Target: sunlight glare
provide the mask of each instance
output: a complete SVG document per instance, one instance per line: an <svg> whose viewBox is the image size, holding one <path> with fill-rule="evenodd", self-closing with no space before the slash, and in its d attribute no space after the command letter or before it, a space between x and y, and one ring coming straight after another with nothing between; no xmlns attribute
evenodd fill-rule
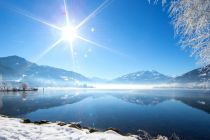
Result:
<svg viewBox="0 0 210 140"><path fill-rule="evenodd" d="M77 38L77 32L75 28L71 26L66 26L62 28L62 39L66 41L72 42L73 41Z"/></svg>
<svg viewBox="0 0 210 140"><path fill-rule="evenodd" d="M84 41L93 45L107 50L121 55L120 53L116 51L104 46L99 44L84 37L80 36L78 31L80 27L85 25L90 19L94 17L98 14L106 7L110 4L111 4L111 2L110 0L106 0L101 4L89 15L77 25L73 26L71 24L68 10L67 1L68 0L62 0L64 1L65 15L65 25L64 27L60 27L54 24L52 24L39 18L35 17L27 12L20 9L14 8L10 9L20 14L33 20L48 26L48 27L56 29L61 33L61 37L54 44L49 47L39 56L37 60L44 56L45 55L62 42L65 41L69 44L69 47L71 51L73 64L74 62L74 55L73 57L74 51L74 47L73 42L77 39ZM95 32L95 28L91 28L91 32ZM14 10L15 9L17 10Z"/></svg>

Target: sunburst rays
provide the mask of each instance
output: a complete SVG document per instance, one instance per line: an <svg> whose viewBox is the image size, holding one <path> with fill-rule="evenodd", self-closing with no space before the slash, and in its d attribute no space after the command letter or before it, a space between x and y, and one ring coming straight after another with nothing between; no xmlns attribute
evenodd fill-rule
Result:
<svg viewBox="0 0 210 140"><path fill-rule="evenodd" d="M97 8L86 17L78 24L74 26L71 25L71 20L72 20L69 15L67 0L63 0L64 7L65 13L65 25L64 27L60 27L54 24L48 22L40 18L38 18L27 12L23 10L15 8L16 9L11 9L14 11L26 17L38 22L47 26L54 29L58 30L62 34L60 38L54 43L43 51L37 58L36 61L37 61L43 57L53 49L59 45L60 43L68 40L68 42L71 54L72 57L71 57L73 65L74 65L74 49L73 42L77 39L83 41L84 41L95 46L109 51L113 53L116 53L121 54L116 51L93 41L88 39L87 38L80 35L79 34L77 31L78 31L78 29L85 25L89 20L101 12L104 8L110 4L111 0L106 0L100 4ZM66 34L68 35L68 31L67 34L63 29L67 27L68 28L74 28L74 29L77 34L74 34L73 38L69 37L69 41L68 39L66 35ZM69 34L69 35L73 35L71 34ZM70 30L69 33L71 32Z"/></svg>
<svg viewBox="0 0 210 140"><path fill-rule="evenodd" d="M97 15L97 14L101 12L102 9L106 7L107 4L108 6L109 2L112 2L110 0L106 0L101 4L90 14L85 18L83 19L85 20L83 20L74 28L78 29L82 26L92 18Z"/></svg>
<svg viewBox="0 0 210 140"><path fill-rule="evenodd" d="M23 10L16 8L12 8L14 9L10 9L12 10L19 14L24 16L35 21L45 25L51 28L53 28L61 31L62 29L62 28L48 22L40 18L34 16L30 13Z"/></svg>

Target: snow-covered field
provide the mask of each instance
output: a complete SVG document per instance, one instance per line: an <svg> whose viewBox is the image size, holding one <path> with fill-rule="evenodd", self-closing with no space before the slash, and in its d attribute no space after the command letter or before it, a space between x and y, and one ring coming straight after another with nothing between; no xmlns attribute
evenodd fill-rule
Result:
<svg viewBox="0 0 210 140"><path fill-rule="evenodd" d="M78 129L70 127L67 125L64 126L60 126L55 123L53 123L38 125L31 123L25 124L27 123L22 123L22 119L11 118L1 117L0 115L0 140L141 140L139 136L134 135L128 136L123 136L111 130L110 130L103 132L98 132L90 133L88 129ZM168 139L161 136L159 136L159 138L153 140L166 140Z"/></svg>

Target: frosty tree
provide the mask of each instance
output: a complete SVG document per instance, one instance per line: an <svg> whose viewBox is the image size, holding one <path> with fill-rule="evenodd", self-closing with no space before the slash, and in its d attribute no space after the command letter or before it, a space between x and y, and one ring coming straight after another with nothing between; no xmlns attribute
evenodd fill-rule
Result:
<svg viewBox="0 0 210 140"><path fill-rule="evenodd" d="M196 56L200 60L198 61L205 65L210 64L210 0L162 0L162 5L164 6L169 5L169 14L172 20L172 23L174 27L175 33L180 36L180 45L185 48L187 47L192 49L192 56ZM155 4L159 1L158 0L153 0ZM151 2L152 0L148 0Z"/></svg>

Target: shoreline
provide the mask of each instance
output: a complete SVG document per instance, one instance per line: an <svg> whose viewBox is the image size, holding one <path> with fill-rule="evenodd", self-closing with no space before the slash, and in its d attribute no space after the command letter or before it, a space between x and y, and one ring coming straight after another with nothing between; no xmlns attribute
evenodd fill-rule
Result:
<svg viewBox="0 0 210 140"><path fill-rule="evenodd" d="M12 140L19 139L52 139L63 139L61 140L69 139L76 140L80 139L93 140L102 140L100 139L107 140L143 140L141 139L148 140L170 140L171 138L170 139L164 136L159 135L156 137L151 137L147 132L143 131L139 132L139 135L135 135L131 134L123 135L119 130L114 128L109 128L105 130L107 131L100 131L94 128L86 127L81 126L79 123L71 122L72 123L56 122L52 122L45 120L39 121L35 121L33 122L28 119L12 118L4 115L0 115L0 139L6 140L8 139Z"/></svg>
<svg viewBox="0 0 210 140"><path fill-rule="evenodd" d="M23 92L34 91L38 91L38 88L22 89L12 88L14 89L0 89L0 92Z"/></svg>

